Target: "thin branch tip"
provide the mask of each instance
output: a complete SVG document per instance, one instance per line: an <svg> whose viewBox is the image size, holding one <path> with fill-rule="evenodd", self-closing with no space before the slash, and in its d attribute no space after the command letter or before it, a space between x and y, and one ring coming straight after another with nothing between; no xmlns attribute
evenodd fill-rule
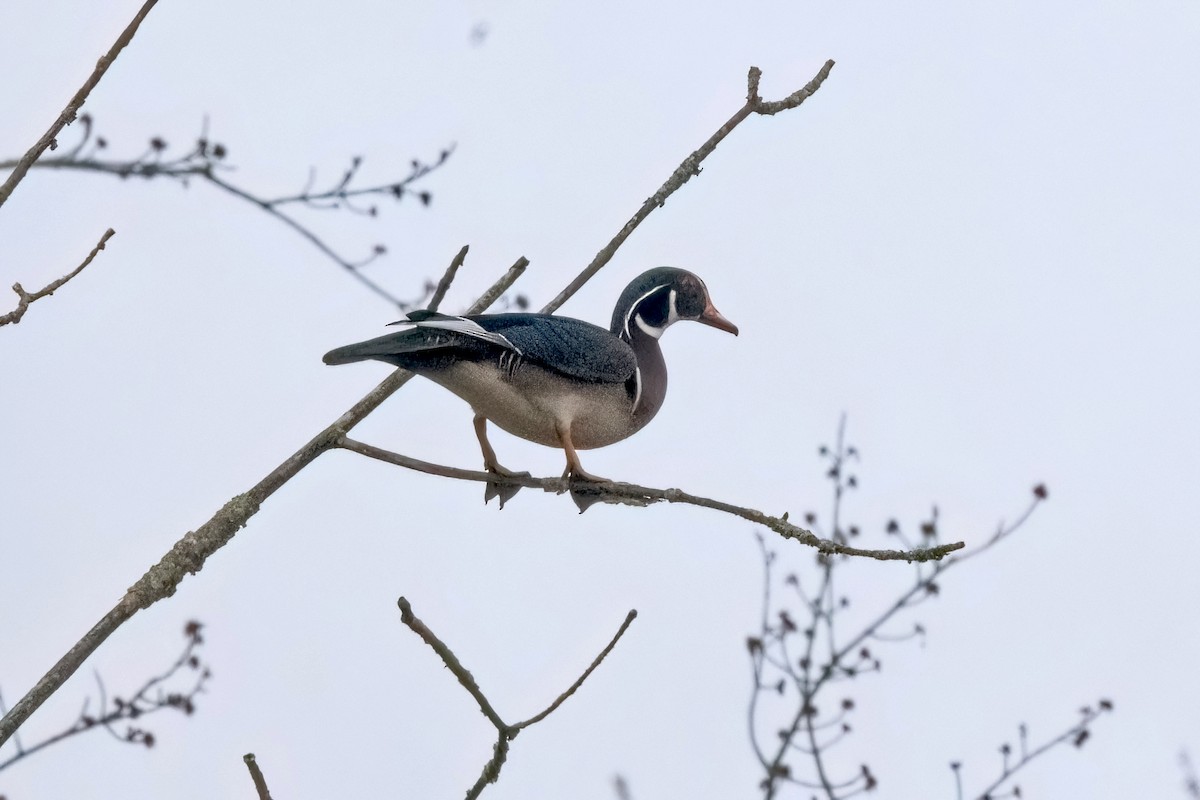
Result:
<svg viewBox="0 0 1200 800"><path fill-rule="evenodd" d="M464 245L453 259L437 285L426 307L430 311L437 311L457 274L458 269L462 266L469 249L469 245Z"/></svg>
<svg viewBox="0 0 1200 800"><path fill-rule="evenodd" d="M12 311L0 316L0 326L19 323L32 303L38 300L51 295L78 275L90 264L100 251L105 249L106 243L115 233L114 229L108 228L95 246L80 264L73 270L67 274L51 282L41 289L31 293L25 290L20 282L13 283L12 290L18 295L18 306Z"/></svg>

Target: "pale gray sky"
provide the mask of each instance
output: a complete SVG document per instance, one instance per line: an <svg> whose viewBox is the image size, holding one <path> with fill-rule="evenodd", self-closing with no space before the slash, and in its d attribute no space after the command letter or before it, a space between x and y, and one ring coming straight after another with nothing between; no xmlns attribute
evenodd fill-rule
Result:
<svg viewBox="0 0 1200 800"><path fill-rule="evenodd" d="M308 219L350 254L384 241L391 253L369 272L400 294L412 294L466 242L472 252L445 308L460 309L521 254L533 262L519 288L540 306L563 286L679 163L741 104L748 65L764 69L763 95L778 98L806 83L828 57L839 62L823 90L800 110L748 122L721 146L698 177L655 214L563 313L605 324L619 290L644 268L668 263L700 273L740 338L690 325L664 337L672 384L663 413L631 441L584 455L589 471L781 512L828 508L816 446L831 441L841 412L864 458L848 512L880 545L890 516L914 525L937 503L946 535L978 544L1044 480L1052 499L1010 543L947 578L941 598L920 610L927 642L882 646L884 672L855 684L856 734L832 754L847 771L869 762L886 797L954 797L948 761L964 760L968 786L982 786L997 771L997 747L1025 720L1035 741L1071 723L1078 706L1108 695L1118 706L1084 749L1049 756L1020 780L1027 797L1181 797L1178 750L1200 747L1196 488L1199 470L1200 8L1193 3L834 3L642 4L283 2L189 4L163 0L87 104L116 155L136 156L152 134L184 147L207 116L243 183L269 194L299 189L311 165L332 178L353 154L365 156L364 178L386 180L455 141L454 158L428 181L433 208L385 205L379 221L324 213ZM504 715L538 711L584 667L632 607L641 615L611 658L556 715L518 738L492 798L613 798L612 775L625 774L637 798L754 797L759 775L744 733L749 674L743 642L758 617L760 567L749 524L698 509L598 507L580 517L568 498L522 494L503 511L481 505L482 490L333 453L299 475L179 594L126 624L22 731L31 742L73 718L98 669L115 691L173 657L186 618L204 620L215 678L194 719L153 719L160 745L149 753L85 736L0 774L8 797L251 797L241 754L256 751L276 797L460 797L491 752L493 730L431 652L398 622L398 594L454 647ZM382 364L328 369L319 358L330 347L379 334L396 315L291 232L211 189L33 172L0 212L0 285L40 286L75 265L109 225L118 235L85 274L0 334L0 413L6 421L0 479L0 688L12 703L176 540L269 470L387 374ZM0 5L0 158L23 152L47 126L140 4L135 0ZM430 383L413 382L356 431L366 441L445 464L477 466L469 409ZM906 565L865 562L845 569L858 612L870 616L911 579ZM561 454L499 434L493 439L503 463L547 475L561 470ZM807 565L811 554L779 544L790 560Z"/></svg>

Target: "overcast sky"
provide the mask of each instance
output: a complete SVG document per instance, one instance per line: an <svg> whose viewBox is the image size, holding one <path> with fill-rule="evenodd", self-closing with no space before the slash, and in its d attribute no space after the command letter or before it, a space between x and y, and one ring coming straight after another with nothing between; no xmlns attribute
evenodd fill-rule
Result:
<svg viewBox="0 0 1200 800"><path fill-rule="evenodd" d="M949 761L963 760L968 789L989 783L1021 721L1035 742L1067 728L1081 705L1108 696L1117 704L1085 748L1050 754L1020 779L1026 797L1182 797L1179 750L1200 751L1196 488L1200 479L1200 105L1200 6L1185 2L1097 3L607 3L161 2L86 104L114 156L135 158L155 134L184 149L207 123L243 186L270 196L334 178L358 154L365 180L385 182L454 143L454 156L423 183L432 205L382 203L379 219L322 211L303 218L350 258L388 246L368 275L401 296L416 295L464 243L472 250L443 310L460 310L522 254L532 263L517 289L541 306L577 273L682 160L742 104L748 66L763 68L763 96L777 99L807 83L828 57L838 62L825 87L798 111L747 121L562 312L605 325L620 289L645 268L669 263L698 273L741 336L680 324L663 338L672 384L660 417L630 441L582 455L589 472L655 486L671 486L776 513L829 510L817 446L832 442L841 413L863 458L846 512L869 546L894 546L882 529L893 516L912 529L937 504L945 537L980 544L1045 481L1051 499L1010 542L947 576L939 598L919 610L925 641L878 646L884 669L853 684L855 734L831 754L844 775L869 762L885 798L954 797ZM456 650L503 715L516 720L540 710L576 677L633 607L639 620L575 698L516 741L493 798L610 798L619 772L638 798L754 797L761 776L744 733L750 674L744 644L758 620L762 570L750 524L703 509L598 507L581 516L568 498L523 492L500 513L476 484L449 482L334 452L293 479L176 597L134 617L21 730L27 744L67 725L102 673L111 693L136 684L174 658L185 619L203 620L214 678L193 719L153 718L154 750L123 747L100 733L76 738L0 774L7 797L253 797L241 754L256 752L276 797L461 797L491 752L494 731L430 650L399 622L398 595ZM37 288L75 266L110 225L118 234L86 273L0 332L0 690L11 705L182 535L265 474L388 374L385 365L323 366L326 349L379 334L398 314L282 224L211 188L33 171L0 212L0 284ZM49 125L141 3L133 0L0 3L0 159L23 153ZM478 467L468 407L429 382L414 381L355 431L365 441L443 464ZM863 620L885 607L913 578L904 563L847 564L841 584ZM561 472L562 453L496 433L501 462L542 475ZM812 553L778 541L784 562L808 569Z"/></svg>

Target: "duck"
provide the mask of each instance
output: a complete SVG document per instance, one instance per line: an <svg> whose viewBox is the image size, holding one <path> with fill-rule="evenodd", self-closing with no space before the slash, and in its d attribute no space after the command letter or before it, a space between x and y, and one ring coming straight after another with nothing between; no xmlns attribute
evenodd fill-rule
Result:
<svg viewBox="0 0 1200 800"><path fill-rule="evenodd" d="M644 272L629 283L617 300L608 330L580 319L541 313L505 313L459 316L418 309L392 325L403 326L403 330L331 350L322 359L328 366L374 360L402 368L435 382L467 402L474 410L474 427L487 472L502 476L525 475L502 467L487 435L487 422L521 438L564 451L566 462L563 481L606 482L583 469L577 452L607 446L632 436L648 424L662 408L667 388L667 371L659 341L666 329L678 321L695 321L737 336L738 328L715 309L704 281L690 271L672 267L660 267Z"/></svg>

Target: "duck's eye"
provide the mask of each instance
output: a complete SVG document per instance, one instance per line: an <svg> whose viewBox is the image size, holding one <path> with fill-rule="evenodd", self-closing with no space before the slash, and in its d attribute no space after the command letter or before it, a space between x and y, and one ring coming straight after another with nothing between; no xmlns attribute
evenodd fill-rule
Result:
<svg viewBox="0 0 1200 800"><path fill-rule="evenodd" d="M681 287L675 295L676 311L679 318L686 319L696 319L702 314L706 306L706 294L702 286L689 283Z"/></svg>

